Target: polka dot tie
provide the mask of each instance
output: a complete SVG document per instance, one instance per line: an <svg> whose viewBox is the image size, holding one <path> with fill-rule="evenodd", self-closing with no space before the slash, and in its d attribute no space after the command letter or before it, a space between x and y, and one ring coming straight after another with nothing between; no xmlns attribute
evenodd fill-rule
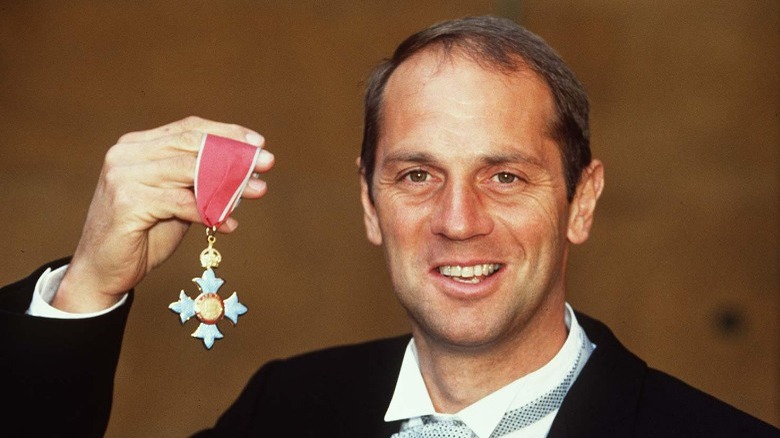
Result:
<svg viewBox="0 0 780 438"><path fill-rule="evenodd" d="M425 416L421 418L422 424L417 425L397 433L390 438L475 438L476 434L461 421L456 419L439 420L429 416Z"/></svg>
<svg viewBox="0 0 780 438"><path fill-rule="evenodd" d="M566 394L576 378L583 362L583 358L588 359L594 348L582 331L580 340L581 344L575 364L561 383L547 393L523 406L506 412L503 417L490 436L490 438L498 438L532 424L548 415L560 407Z"/></svg>
<svg viewBox="0 0 780 438"><path fill-rule="evenodd" d="M594 347L585 337L581 335L581 345L576 362L561 383L547 393L523 406L507 411L491 434L489 438L499 438L536 422L548 415L560 407L564 398L577 375L582 364L583 358L589 357ZM417 425L403 427L401 432L395 434L390 438L474 438L478 436L459 419L438 419L430 415L421 417Z"/></svg>

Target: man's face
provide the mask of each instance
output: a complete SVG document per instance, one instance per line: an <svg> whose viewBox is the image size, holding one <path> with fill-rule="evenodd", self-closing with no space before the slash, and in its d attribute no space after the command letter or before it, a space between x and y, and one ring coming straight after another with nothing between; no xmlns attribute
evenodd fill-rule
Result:
<svg viewBox="0 0 780 438"><path fill-rule="evenodd" d="M521 336L524 329L554 321L562 326L567 235L576 220L571 220L560 153L547 128L555 109L548 86L528 69L509 76L488 70L456 54L448 58L432 50L415 55L397 68L384 90L382 129L377 148L372 204L364 180L362 194L368 238L374 244L383 245L395 293L409 314L415 336L450 347L481 348Z"/></svg>

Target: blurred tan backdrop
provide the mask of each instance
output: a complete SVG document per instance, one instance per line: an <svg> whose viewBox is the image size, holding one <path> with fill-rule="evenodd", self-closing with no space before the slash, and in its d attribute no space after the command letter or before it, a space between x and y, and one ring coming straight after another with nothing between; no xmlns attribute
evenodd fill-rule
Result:
<svg viewBox="0 0 780 438"><path fill-rule="evenodd" d="M574 306L606 321L629 347L651 363L775 425L780 425L779 271L778 238L780 143L780 3L773 1L486 1L181 1L159 2L1 2L0 9L0 219L5 254L0 279L4 283L23 277L43 262L73 252L105 151L124 132L151 128L192 114L246 125L262 132L279 163L268 178L270 193L260 202L242 204L235 214L241 223L237 233L217 240L225 260L219 271L250 309L237 326L221 325L226 336L209 352L189 336L196 324L191 321L183 327L167 308L182 288L195 291L190 279L201 273L196 257L205 244L201 227L193 228L177 254L139 286L119 365L109 436L183 436L212 424L263 361L318 348L406 332L405 318L392 295L381 254L364 240L354 159L358 155L362 121L361 82L372 67L410 33L442 19L488 13L509 16L546 38L577 71L592 97L593 152L606 162L607 186L590 242L574 250L569 277L570 300Z"/></svg>

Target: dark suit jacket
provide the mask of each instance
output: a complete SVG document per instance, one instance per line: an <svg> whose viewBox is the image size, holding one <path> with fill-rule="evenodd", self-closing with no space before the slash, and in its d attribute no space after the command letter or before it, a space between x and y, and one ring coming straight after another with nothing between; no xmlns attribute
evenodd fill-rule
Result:
<svg viewBox="0 0 780 438"><path fill-rule="evenodd" d="M0 408L0 436L15 437L25 436L36 437L93 437L102 436L107 425L111 406L114 376L118 360L124 328L130 306L126 305L111 314L89 319L67 320L32 317L24 314L29 306L36 281L47 267L42 267L26 279L0 289L0 375L2 379L2 397L8 407ZM66 261L61 259L50 266L58 266Z"/></svg>
<svg viewBox="0 0 780 438"><path fill-rule="evenodd" d="M32 289L43 268L26 279L0 290L0 345L3 353L0 370L4 378L5 398L14 400L14 405L0 417L0 435L20 436L24 430L27 436L100 436L105 429L110 408L113 379L130 302L119 311L89 320L51 320L23 315L30 301ZM197 436L344 437L388 437L399 429L399 423L384 423L383 417L392 395L409 335L357 345L332 348L266 364L252 378L236 401L222 416L213 429L200 432ZM552 426L550 437L780 437L780 431L659 371L648 368L645 363L622 346L606 326L582 314L577 314L578 320L597 347L568 393Z"/></svg>

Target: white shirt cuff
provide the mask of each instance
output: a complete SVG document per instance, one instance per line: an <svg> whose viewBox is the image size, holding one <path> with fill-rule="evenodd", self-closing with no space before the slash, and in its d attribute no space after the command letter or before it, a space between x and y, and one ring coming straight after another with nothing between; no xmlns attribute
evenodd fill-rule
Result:
<svg viewBox="0 0 780 438"><path fill-rule="evenodd" d="M55 270L48 268L37 281L30 305L26 313L33 316L42 317L64 319L79 319L99 316L110 312L123 305L127 299L128 294L124 295L119 302L112 306L97 312L81 313L72 313L63 311L50 305L54 298L64 275L69 265L65 265Z"/></svg>

